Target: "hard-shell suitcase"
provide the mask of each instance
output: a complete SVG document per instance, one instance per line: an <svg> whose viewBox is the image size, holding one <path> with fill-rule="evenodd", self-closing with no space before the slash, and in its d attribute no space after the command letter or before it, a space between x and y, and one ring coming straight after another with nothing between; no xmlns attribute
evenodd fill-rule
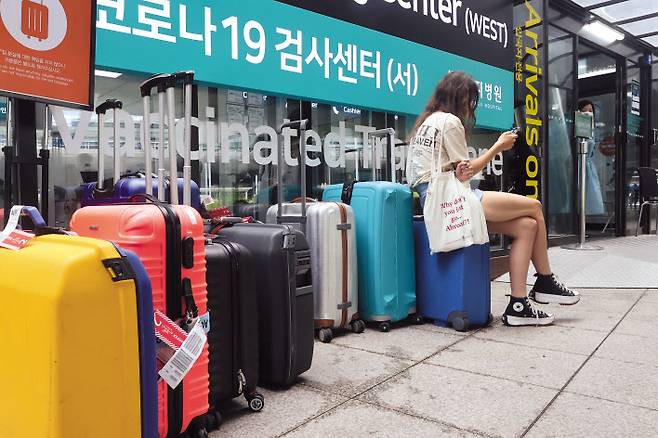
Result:
<svg viewBox="0 0 658 438"><path fill-rule="evenodd" d="M493 318L491 312L490 253L488 244L476 245L446 253L430 254L429 242L425 225L421 217L414 221L418 312L424 317L433 319L436 325L450 325L458 331L467 331L471 325L481 326L489 324Z"/></svg>
<svg viewBox="0 0 658 438"><path fill-rule="evenodd" d="M412 195L410 190L407 186L390 182L377 182L373 181L342 185L333 185L326 188L323 194L323 201L343 201L352 207L356 221L356 226L359 290L359 311L362 318L368 321L380 322L380 331L390 331L390 323L402 320L416 312L415 270L413 236ZM421 324L422 320L418 315L414 315L414 322ZM393 138L392 129L384 131ZM346 192L352 196L343 196L344 188ZM373 148L373 163L375 153Z"/></svg>
<svg viewBox="0 0 658 438"><path fill-rule="evenodd" d="M301 374L311 368L314 344L314 291L311 264L311 255L307 239L300 230L291 225L257 224L252 223L246 224L238 223L221 229L218 235L229 241L241 244L251 252L259 271L257 277L260 344L259 353L260 382L281 386L290 385ZM309 120L299 120L287 123L280 127L280 132L287 128L299 128L303 133ZM303 227L305 217L282 217L286 223L297 223ZM280 204L283 194L281 190L277 195ZM305 175L303 171L301 185L305 186Z"/></svg>
<svg viewBox="0 0 658 438"><path fill-rule="evenodd" d="M48 39L49 33L49 11L47 6L43 4L43 0L22 0L21 32L29 38L36 38L40 41Z"/></svg>
<svg viewBox="0 0 658 438"><path fill-rule="evenodd" d="M302 159L300 165L301 185L301 202L283 203L283 196L277 196L277 204L269 208L267 215L267 223L286 223L292 218L301 231L305 232L311 251L312 271L314 291L315 327L319 330L318 335L321 342L330 342L333 337L333 328L350 329L357 333L363 333L366 324L358 318L358 281L354 214L350 206L337 202L316 202L310 198L311 203L307 204L305 179L306 169L306 161ZM306 145L305 126L300 126L300 156L306 156ZM282 181L282 166L277 166L278 182ZM283 162L283 149L279 148L279 163Z"/></svg>
<svg viewBox="0 0 658 438"><path fill-rule="evenodd" d="M359 319L358 306L358 283L355 220L351 207L345 204L336 202L313 202L308 205L307 215L306 234L311 251L312 271L314 291L315 324L321 342L330 342L333 337L332 328L350 329L357 333L363 333L366 324ZM302 208L300 203L284 203L281 209L282 215L302 217ZM267 219L268 223L277 223L278 206L274 206L269 209Z"/></svg>
<svg viewBox="0 0 658 438"><path fill-rule="evenodd" d="M15 251L0 248L0 288L9 308L26 312L21 318L14 318L3 327L3 347L7 353L0 362L0 434L4 438L34 437L75 438L97 437L102 438L130 437L157 438L157 406L155 348L151 287L141 262L131 253L119 249L106 241L63 235L46 235L53 230L41 228L35 238L23 249ZM30 213L39 227L45 226L35 209L29 207L25 210Z"/></svg>
<svg viewBox="0 0 658 438"><path fill-rule="evenodd" d="M198 212L187 205L167 205L145 194L146 202L140 203L86 207L74 213L71 222L71 229L80 235L108 240L136 253L144 263L152 283L154 308L162 311L173 321L186 320L191 317L204 314L207 310L205 253L204 246L203 222ZM176 437L183 431L203 431L209 407L208 400L208 351L205 345L203 351L177 389L171 389L162 381L158 386L159 432L161 437Z"/></svg>
<svg viewBox="0 0 658 438"><path fill-rule="evenodd" d="M209 353L210 403L216 410L225 401L244 395L253 411L260 411L264 405L264 397L255 390L259 381L258 354L259 343L258 322L258 302L255 273L258 269L250 252L242 245L219 238L207 240L205 248L207 272L208 307L210 314L210 331L208 335ZM221 420L218 414L215 419L218 424Z"/></svg>
<svg viewBox="0 0 658 438"><path fill-rule="evenodd" d="M288 225L260 224L238 224L223 228L219 233L219 237L241 244L252 253L257 269L256 277L258 294L259 358L259 382L280 386L290 385L300 375L310 368L313 356L314 338L314 327L313 288L311 272L311 259L309 247L303 233Z"/></svg>

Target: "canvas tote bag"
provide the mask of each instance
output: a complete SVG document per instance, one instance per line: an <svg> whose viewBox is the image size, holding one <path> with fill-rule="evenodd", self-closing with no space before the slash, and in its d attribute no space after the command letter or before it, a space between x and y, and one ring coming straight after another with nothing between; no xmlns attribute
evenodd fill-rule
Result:
<svg viewBox="0 0 658 438"><path fill-rule="evenodd" d="M432 155L431 179L428 186L427 195L424 207L424 218L429 240L431 253L447 252L477 244L487 243L489 239L484 212L480 202L473 192L457 179L455 171L443 171L442 166L437 169L435 157L435 152L438 146L439 152L439 163L443 162L442 158L444 139L444 132L447 118L447 114L444 118L442 130L435 134Z"/></svg>

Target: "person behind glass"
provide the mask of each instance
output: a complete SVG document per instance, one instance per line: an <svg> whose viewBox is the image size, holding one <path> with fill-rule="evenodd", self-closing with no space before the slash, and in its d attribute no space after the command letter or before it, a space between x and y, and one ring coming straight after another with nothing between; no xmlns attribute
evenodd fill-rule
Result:
<svg viewBox="0 0 658 438"><path fill-rule="evenodd" d="M481 201L490 233L510 236L513 240L510 256L511 296L502 321L509 326L548 325L554 321L554 316L534 308L527 297L540 304L556 303L567 305L576 304L580 299L578 292L570 290L557 280L551 269L547 249L547 232L541 202L530 198L508 193L488 191L484 192L476 189L474 193ZM485 168L496 155L512 148L518 136L512 132L504 132L490 149L478 158L469 159L467 138L475 124L475 113L479 100L478 84L464 72L451 72L441 80L412 131L407 169L408 180L415 191L419 193L422 205L424 206L431 175L432 148L439 143L436 136L443 135L442 161L438 162L439 153L435 154L437 168L455 172L457 179L465 184L475 175ZM526 281L531 260L538 272L536 282L528 295Z"/></svg>

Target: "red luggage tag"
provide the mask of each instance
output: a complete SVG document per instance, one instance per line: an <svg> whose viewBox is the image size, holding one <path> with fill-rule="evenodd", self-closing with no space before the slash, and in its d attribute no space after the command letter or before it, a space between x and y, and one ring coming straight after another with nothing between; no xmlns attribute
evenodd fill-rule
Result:
<svg viewBox="0 0 658 438"><path fill-rule="evenodd" d="M156 337L174 350L177 351L188 337L188 333L186 332L159 310L154 311L154 320Z"/></svg>
<svg viewBox="0 0 658 438"><path fill-rule="evenodd" d="M20 216L24 206L15 206L11 209L7 225L4 230L0 234L0 247L6 248L12 250L19 250L25 247L35 237L34 234L28 233L18 229Z"/></svg>

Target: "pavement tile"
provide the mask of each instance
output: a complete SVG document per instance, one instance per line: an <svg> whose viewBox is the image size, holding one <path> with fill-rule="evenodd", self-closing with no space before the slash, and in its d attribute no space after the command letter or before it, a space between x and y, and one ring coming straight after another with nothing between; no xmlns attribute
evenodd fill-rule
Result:
<svg viewBox="0 0 658 438"><path fill-rule="evenodd" d="M550 306L539 306L543 310L555 315L555 325L569 327L598 331L607 333L611 332L623 317L624 313L619 312L615 313L597 312L589 311L583 308L577 306L559 306L554 305Z"/></svg>
<svg viewBox="0 0 658 438"><path fill-rule="evenodd" d="M636 318L655 319L658 317L658 301L653 301L646 294L637 304L629 314L628 316L632 318Z"/></svg>
<svg viewBox="0 0 658 438"><path fill-rule="evenodd" d="M285 436L302 438L311 437L323 438L332 436L337 437L379 437L388 436L417 438L454 437L466 438L479 436L461 430L387 409L353 400L341 406L306 424Z"/></svg>
<svg viewBox="0 0 658 438"><path fill-rule="evenodd" d="M658 289L650 289L645 292L645 296L643 299L649 302L658 303Z"/></svg>
<svg viewBox="0 0 658 438"><path fill-rule="evenodd" d="M566 391L648 408L658 410L658 368L651 365L627 363L592 357L567 387Z"/></svg>
<svg viewBox="0 0 658 438"><path fill-rule="evenodd" d="M634 335L647 338L658 339L658 309L653 307L658 307L655 303L641 301L623 320L619 325L615 333ZM656 314L653 310L657 310Z"/></svg>
<svg viewBox="0 0 658 438"><path fill-rule="evenodd" d="M539 387L432 365L420 364L360 396L362 400L430 419L450 424L458 428L502 437L517 436L525 430L555 395L557 391Z"/></svg>
<svg viewBox="0 0 658 438"><path fill-rule="evenodd" d="M387 333L383 333L377 330L369 330L360 335L352 334L334 338L332 344L356 348L375 353L379 353L398 358L420 361L462 338L453 334L437 333L432 333L428 331L413 330L409 327L402 327Z"/></svg>
<svg viewBox="0 0 658 438"><path fill-rule="evenodd" d="M345 398L299 385L296 385L287 390L277 390L259 389L265 398L265 407L260 413L252 413L243 401L231 403L224 415L224 422L218 430L210 434L210 438L231 437L254 437L263 438L276 437L343 402Z"/></svg>
<svg viewBox="0 0 658 438"><path fill-rule="evenodd" d="M551 351L471 337L430 358L427 363L449 367L517 381L557 389L561 389L586 359L585 356L555 351Z"/></svg>
<svg viewBox="0 0 658 438"><path fill-rule="evenodd" d="M607 339L595 354L596 357L627 362L651 365L658 367L658 337L650 338L623 334L615 331Z"/></svg>
<svg viewBox="0 0 658 438"><path fill-rule="evenodd" d="M331 344L316 342L312 367L298 379L299 383L347 397L351 397L388 378L398 373L412 364L413 362L405 360Z"/></svg>
<svg viewBox="0 0 658 438"><path fill-rule="evenodd" d="M509 327L501 325L502 326L485 329L474 335L477 339L487 339L519 345L542 348L552 350L586 355L590 355L603 340L607 333L554 325L543 327Z"/></svg>
<svg viewBox="0 0 658 438"><path fill-rule="evenodd" d="M646 409L583 396L574 394L562 393L526 436L528 438L545 438L549 437L572 438L592 437L603 438L636 437L650 437L655 436L658 429L658 412Z"/></svg>
<svg viewBox="0 0 658 438"><path fill-rule="evenodd" d="M578 289L582 297L592 297L605 300L622 300L634 302L644 293L644 289Z"/></svg>
<svg viewBox="0 0 658 438"><path fill-rule="evenodd" d="M469 336L470 332L458 332L450 327L435 326L432 322L428 322L422 325L414 325L409 327L410 329L415 330L420 330L435 333L440 333L454 336L463 337Z"/></svg>

